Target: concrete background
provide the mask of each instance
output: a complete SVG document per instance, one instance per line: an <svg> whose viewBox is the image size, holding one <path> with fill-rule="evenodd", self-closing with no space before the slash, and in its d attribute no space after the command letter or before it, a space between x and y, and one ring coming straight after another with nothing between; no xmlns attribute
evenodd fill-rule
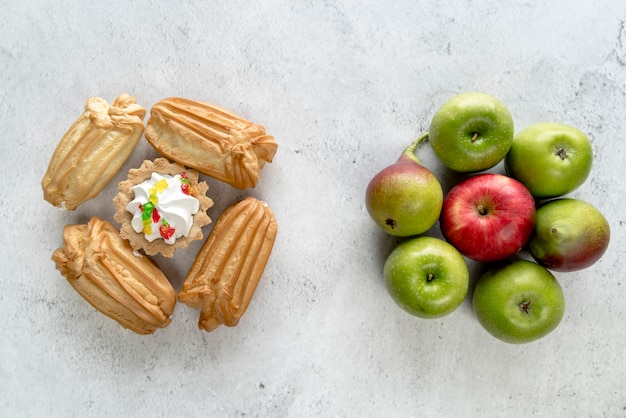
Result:
<svg viewBox="0 0 626 418"><path fill-rule="evenodd" d="M626 417L625 215L626 9L622 0L593 2L465 0L438 4L426 1L210 1L155 2L151 1L68 2L0 0L1 171L5 192L0 199L0 228L4 234L0 311L2 346L0 353L0 416L165 416L258 417L273 416L570 417ZM206 333L196 329L198 312L178 304L171 325L151 336L136 336L90 307L55 269L49 255L62 244L62 228L69 223L85 223L94 213L112 221L115 187L129 169L156 155L144 139L118 175L98 197L71 213L62 213L43 200L40 182L59 139L80 114L88 97L99 96L111 101L123 90L148 109L164 97L181 96L217 104L265 126L280 144L274 163L264 169L256 189L239 192L209 178L210 195L217 203L209 213L215 220L225 207L250 194L268 201L278 217L279 233L273 254L251 305L239 326ZM546 119L570 124L588 133L596 156L590 179L571 196L591 202L607 216L613 230L609 251L595 266L579 272L557 275L568 301L565 316L558 330L538 342L519 346L500 343L485 332L472 314L469 297L450 317L422 321L399 310L387 295L382 280L382 263L397 241L378 231L364 209L364 189L371 176L394 160L410 141L426 129L435 110L450 96L468 90L484 91L501 99L514 115L516 130ZM156 259L178 290L200 243L170 260ZM441 166L426 143L417 154L448 188L456 178ZM473 280L481 267L472 264Z"/></svg>

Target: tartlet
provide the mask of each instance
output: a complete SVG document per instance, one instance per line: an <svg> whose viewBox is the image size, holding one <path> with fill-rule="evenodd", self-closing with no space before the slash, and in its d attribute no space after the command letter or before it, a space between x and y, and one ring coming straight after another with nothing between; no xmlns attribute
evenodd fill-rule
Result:
<svg viewBox="0 0 626 418"><path fill-rule="evenodd" d="M121 224L120 235L128 240L134 250L141 250L148 255L161 254L166 257L172 257L176 249L188 247L190 243L203 238L202 227L212 222L206 211L213 206L213 200L207 196L208 186L206 182L199 182L199 172L171 162L164 158L158 158L153 161L145 160L139 169L130 169L126 180L118 183L118 193L113 200L116 210L114 217L115 221Z"/></svg>

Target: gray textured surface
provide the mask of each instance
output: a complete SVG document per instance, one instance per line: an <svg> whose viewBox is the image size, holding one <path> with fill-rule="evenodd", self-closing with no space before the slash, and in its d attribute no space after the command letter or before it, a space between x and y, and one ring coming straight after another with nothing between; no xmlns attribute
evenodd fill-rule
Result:
<svg viewBox="0 0 626 418"><path fill-rule="evenodd" d="M626 9L622 1L569 2L467 0L439 6L427 1L191 1L185 2L115 1L89 5L84 2L3 1L0 19L0 105L3 194L0 228L5 233L0 300L2 348L0 352L0 416L475 416L626 416L624 212L626 73ZM86 97L99 96L112 101L122 90L134 95L147 108L167 96L181 96L216 103L265 126L281 145L274 163L265 168L258 188L241 193L209 180L216 205L210 213L213 218L236 199L249 193L270 202L281 226L274 252L250 308L238 327L204 334L196 329L197 312L179 304L171 325L149 337L136 336L95 311L76 294L54 268L49 254L62 243L61 230L66 223L84 222L94 213L111 220L113 209L110 202L125 171L155 154L143 140L118 176L99 196L72 213L61 213L43 201L40 182L56 143L82 110ZM518 130L531 123L552 120L571 124L590 134L596 156L591 178L573 196L592 202L608 216L613 234L608 254L590 270L558 275L568 304L562 325L545 339L523 346L506 345L487 335L474 317L468 299L455 314L439 320L421 321L400 311L387 296L381 279L382 263L395 242L377 230L364 210L364 187L375 172L394 161L405 146L427 127L434 110L453 94L477 89L497 96L509 106ZM171 260L158 260L178 289L200 244ZM425 145L417 154L449 186L452 179Z"/></svg>

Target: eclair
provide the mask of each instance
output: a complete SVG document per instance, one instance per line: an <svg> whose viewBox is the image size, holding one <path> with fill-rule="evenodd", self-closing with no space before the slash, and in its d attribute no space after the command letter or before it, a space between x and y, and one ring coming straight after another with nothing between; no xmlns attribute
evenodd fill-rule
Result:
<svg viewBox="0 0 626 418"><path fill-rule="evenodd" d="M254 188L259 181L260 173L266 162L271 162L277 150L277 144L272 136L266 134L263 126L252 123L220 107L206 103L176 97L164 99L152 107L145 131L145 138L162 156L229 184L237 189Z"/></svg>
<svg viewBox="0 0 626 418"><path fill-rule="evenodd" d="M84 111L62 138L55 149L46 172L42 180L44 199L53 205L63 209L74 210L85 201L95 197L116 174L128 158L138 142L144 130L143 119L147 111L135 102L135 98L123 92L110 106L103 98L94 97L87 100Z"/></svg>

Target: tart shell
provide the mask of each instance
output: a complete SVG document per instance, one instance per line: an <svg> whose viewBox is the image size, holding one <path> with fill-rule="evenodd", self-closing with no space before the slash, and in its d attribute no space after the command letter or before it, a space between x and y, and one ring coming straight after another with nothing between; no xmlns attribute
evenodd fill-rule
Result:
<svg viewBox="0 0 626 418"><path fill-rule="evenodd" d="M129 170L127 180L118 183L118 193L112 201L117 209L113 219L121 225L120 234L123 238L128 240L134 250L142 250L148 255L161 254L166 257L172 257L178 248L187 248L191 242L203 239L202 227L209 224L211 220L207 213L208 209L213 206L213 200L206 195L209 188L207 182L199 182L199 172L193 169L186 168L179 164L171 162L164 158L158 158L152 161L146 159L139 168ZM136 233L131 224L133 215L126 210L126 206L135 198L133 187L149 179L154 172L173 176L185 172L195 192L193 196L199 200L200 207L197 213L193 215L193 223L187 236L178 238L174 244L167 244L163 239L157 239L151 242L146 239L143 233Z"/></svg>

